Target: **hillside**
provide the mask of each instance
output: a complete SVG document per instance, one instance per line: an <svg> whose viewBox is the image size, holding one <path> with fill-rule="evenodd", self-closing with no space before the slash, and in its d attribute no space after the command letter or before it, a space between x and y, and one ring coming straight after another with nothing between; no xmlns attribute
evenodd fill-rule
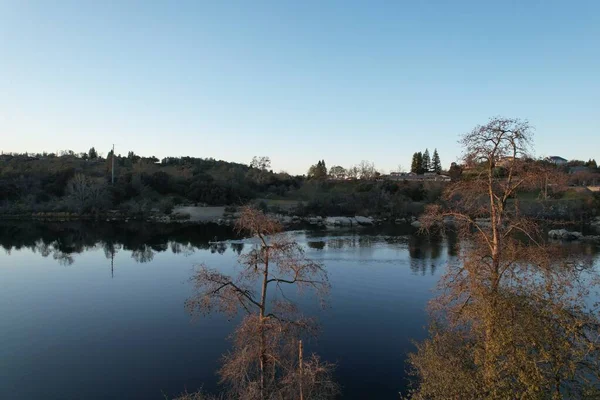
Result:
<svg viewBox="0 0 600 400"><path fill-rule="evenodd" d="M274 173L270 168L268 158L254 159L251 165L191 157L168 157L159 162L155 157L140 157L131 152L126 157L116 156L114 162L114 185L112 181L112 154L105 158L97 156L94 150L89 153L37 154L4 154L0 156L0 215L13 216L41 213L69 212L79 215L97 215L114 209L131 216L154 212L169 214L176 205L188 205L232 206L254 202L261 207L277 211L282 209L301 215L349 215L362 214L394 216L417 215L422 209L424 203L435 201L441 192L443 184L436 182L391 182L373 174L363 179L333 179L325 173L319 176L293 176L286 173Z"/></svg>

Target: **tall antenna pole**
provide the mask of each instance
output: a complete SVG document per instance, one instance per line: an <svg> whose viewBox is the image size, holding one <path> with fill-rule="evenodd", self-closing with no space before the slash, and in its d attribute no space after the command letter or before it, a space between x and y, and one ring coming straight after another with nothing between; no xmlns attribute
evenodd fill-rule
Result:
<svg viewBox="0 0 600 400"><path fill-rule="evenodd" d="M112 169L111 167L112 173L112 178L111 182L114 187L114 170L115 156L114 145L113 143L112 152Z"/></svg>

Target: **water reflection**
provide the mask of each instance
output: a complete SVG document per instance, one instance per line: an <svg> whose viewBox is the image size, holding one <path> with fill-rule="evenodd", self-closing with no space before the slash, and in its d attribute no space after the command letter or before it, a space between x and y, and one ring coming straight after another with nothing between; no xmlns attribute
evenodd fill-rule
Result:
<svg viewBox="0 0 600 400"><path fill-rule="evenodd" d="M115 243L111 241L107 241L102 244L102 245L106 259L110 259L111 273L111 278L114 278L114 258L116 253L121 249L121 245Z"/></svg>
<svg viewBox="0 0 600 400"><path fill-rule="evenodd" d="M327 244L328 248L333 249L340 250L346 247L349 248L355 248L359 245L358 236L352 236L350 237L346 237L332 238L328 240ZM363 242L363 245L372 244L372 242Z"/></svg>
<svg viewBox="0 0 600 400"><path fill-rule="evenodd" d="M211 242L210 245L210 249L211 253L213 253L224 254L228 247L226 242Z"/></svg>
<svg viewBox="0 0 600 400"><path fill-rule="evenodd" d="M231 228L214 224L198 225L175 224L117 223L62 222L57 223L21 221L15 222L5 221L0 224L0 245L9 256L13 250L27 249L44 257L51 257L64 267L74 264L76 256L90 250L101 248L107 259L111 260L111 273L114 273L114 257L121 250L131 251L131 258L140 263L152 262L157 253L169 252L189 256L200 250L208 250L213 254L225 254L229 249L238 256L244 251L244 243ZM370 258L375 247L382 245L408 249L411 261L410 266L413 274L434 274L437 268L443 266L444 252L450 257L455 257L457 253L458 240L455 234L448 232L443 236L406 235L403 230L395 231L382 229L378 234L374 231L349 232L339 231L308 231L306 246L312 250L324 250L341 251L347 249L357 249L361 258ZM594 257L598 254L598 246L587 243L572 245L573 250Z"/></svg>
<svg viewBox="0 0 600 400"><path fill-rule="evenodd" d="M324 249L326 244L325 241L308 241L307 244L308 247L314 249L318 250L322 250Z"/></svg>
<svg viewBox="0 0 600 400"><path fill-rule="evenodd" d="M175 242L171 242L170 245L171 252L174 254L182 254L186 256L192 255L195 251L195 247L190 244L186 244Z"/></svg>
<svg viewBox="0 0 600 400"><path fill-rule="evenodd" d="M361 259L369 259L377 248L385 247L408 251L410 258L410 268L413 273L419 275L434 274L439 267L443 267L447 259L445 252L451 258L455 256L457 243L456 236L451 234L433 236L411 235L389 236L352 234L347 236L311 238L306 244L310 249L321 250L341 251L351 249L358 249L357 253Z"/></svg>
<svg viewBox="0 0 600 400"><path fill-rule="evenodd" d="M192 325L181 306L189 294L187 282L193 265L205 263L231 274L238 268L237 255L250 251L254 241L238 238L224 227L178 225L55 223L0 223L0 244L10 256L0 253L0 312L4 322L0 337L0 372L0 398L20 399L41 397L101 399L108 398L163 398L162 393L173 395L186 388L191 391L203 385L207 391L217 390L215 371L220 355L228 351L226 338L232 333L230 321L216 317ZM428 239L400 232L336 231L294 232L311 259L322 261L329 271L332 286L331 307L321 315L308 295L298 299L298 303L307 314L319 316L323 329L318 342L306 344L327 360L338 361L338 377L344 388L344 398L396 398L406 381L404 355L413 350L412 340L424 339L427 320L424 310L440 275L456 250L457 237L449 236ZM580 251L597 258L597 248L586 244L571 244L568 251ZM147 385L132 387L131 379L143 379ZM98 375L111 385L99 385L95 379Z"/></svg>
<svg viewBox="0 0 600 400"><path fill-rule="evenodd" d="M114 274L114 256L121 250L131 251L131 256L136 262L143 263L152 262L156 253L171 251L174 254L192 255L197 249L207 249L214 253L224 254L228 247L226 243L214 241L237 238L235 233L229 228L211 224L194 226L181 224L166 225L138 223L102 223L76 222L47 223L33 221L5 222L0 224L0 245L9 256L13 250L27 249L44 257L51 256L62 265L72 265L75 261L75 256L101 247L107 259L111 259L111 270ZM232 250L239 254L243 249L243 243L231 245Z"/></svg>
<svg viewBox="0 0 600 400"><path fill-rule="evenodd" d="M233 251L238 255L240 255L242 252L244 248L244 243L240 242L233 242L230 244L232 251Z"/></svg>
<svg viewBox="0 0 600 400"><path fill-rule="evenodd" d="M144 263L152 261L154 257L154 252L152 248L147 245L143 245L133 250L131 256L133 259L140 263Z"/></svg>
<svg viewBox="0 0 600 400"><path fill-rule="evenodd" d="M415 235L410 237L408 244L409 253L411 258L410 267L412 272L416 274L424 275L428 273L433 275L438 267L436 260L440 259L442 251L443 238L438 235L429 236Z"/></svg>

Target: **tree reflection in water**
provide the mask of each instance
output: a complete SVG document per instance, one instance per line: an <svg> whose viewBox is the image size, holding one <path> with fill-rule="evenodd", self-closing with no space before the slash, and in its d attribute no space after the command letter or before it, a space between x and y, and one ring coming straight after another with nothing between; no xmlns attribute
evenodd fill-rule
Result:
<svg viewBox="0 0 600 400"><path fill-rule="evenodd" d="M437 268L436 260L440 259L443 242L442 236L438 235L433 235L429 237L422 235L413 235L409 237L408 246L410 257L410 268L413 273L421 275L425 275L429 272L432 276L434 274Z"/></svg>
<svg viewBox="0 0 600 400"><path fill-rule="evenodd" d="M0 245L9 255L12 250L28 249L45 257L51 256L62 265L72 265L75 261L75 256L101 247L107 259L113 261L116 254L121 250L131 251L131 256L136 262L145 263L153 260L155 253L169 250L174 254L191 255L197 249L207 249L222 254L227 250L227 244L222 242L210 243L215 236L233 239L239 237L229 228L213 224L199 225L127 223L93 223L81 221L73 222L7 221L0 223ZM231 247L239 254L243 248L243 243Z"/></svg>

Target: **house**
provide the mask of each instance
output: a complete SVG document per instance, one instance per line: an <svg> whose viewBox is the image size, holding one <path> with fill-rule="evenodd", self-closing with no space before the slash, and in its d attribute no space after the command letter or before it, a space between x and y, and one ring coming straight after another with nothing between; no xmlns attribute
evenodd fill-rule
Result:
<svg viewBox="0 0 600 400"><path fill-rule="evenodd" d="M411 172L391 172L386 178L390 180L397 181L440 181L447 182L451 180L449 176L443 175L439 175L435 173L431 172L427 172L423 174L418 174Z"/></svg>
<svg viewBox="0 0 600 400"><path fill-rule="evenodd" d="M563 165L567 164L568 160L558 156L552 156L544 158L546 159L544 160L547 161L556 165Z"/></svg>
<svg viewBox="0 0 600 400"><path fill-rule="evenodd" d="M402 180L407 178L408 177L416 176L416 174L412 172L391 172L389 175L389 179L394 180Z"/></svg>

